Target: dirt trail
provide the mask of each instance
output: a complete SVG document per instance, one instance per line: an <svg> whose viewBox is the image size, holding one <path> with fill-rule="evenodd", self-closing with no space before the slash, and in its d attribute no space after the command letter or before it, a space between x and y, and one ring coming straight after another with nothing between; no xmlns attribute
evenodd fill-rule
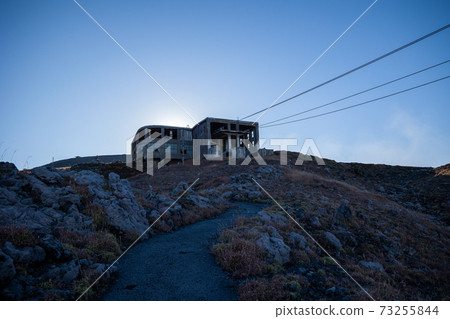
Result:
<svg viewBox="0 0 450 319"><path fill-rule="evenodd" d="M185 227L172 233L157 236L139 244L122 257L118 264L118 278L107 294L103 296L104 300L237 300L236 288L233 282L217 264L209 249L217 238L217 234L224 228L228 227L239 217L252 217L264 206L253 203L234 203L238 207L230 209L216 218L202 221Z"/></svg>

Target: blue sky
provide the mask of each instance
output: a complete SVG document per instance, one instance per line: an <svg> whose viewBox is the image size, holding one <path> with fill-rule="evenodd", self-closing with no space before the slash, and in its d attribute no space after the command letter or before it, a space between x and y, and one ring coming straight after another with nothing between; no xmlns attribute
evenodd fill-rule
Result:
<svg viewBox="0 0 450 319"><path fill-rule="evenodd" d="M19 169L40 165L55 160L76 156L124 153L126 142L141 125L152 124L191 125L195 124L109 37L71 0L14 1L0 1L0 69L0 155L2 160L14 162ZM208 116L231 118L240 118L268 106L374 1L367 1L133 1L79 0L80 4L124 47L198 120ZM313 138L324 157L340 161L427 166L438 166L450 162L450 133L448 128L450 92L450 79L433 85L348 111L289 125L263 129L260 136L268 138L298 138L301 145L305 138ZM445 0L415 1L395 1L379 0L353 28L284 96L288 97L320 83L445 25L450 22L450 2ZM350 94L449 59L450 55L450 28L443 32L351 75L267 112L260 120L261 124ZM389 86L329 107L324 111L346 106L449 75L449 64Z"/></svg>

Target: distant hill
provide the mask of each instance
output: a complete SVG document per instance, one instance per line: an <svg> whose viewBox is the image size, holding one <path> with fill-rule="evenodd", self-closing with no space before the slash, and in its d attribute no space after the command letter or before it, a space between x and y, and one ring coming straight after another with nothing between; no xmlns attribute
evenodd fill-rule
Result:
<svg viewBox="0 0 450 319"><path fill-rule="evenodd" d="M78 164L86 164L101 163L105 164L117 162L121 162L126 163L126 154L119 154L117 155L108 155L90 156L86 156L82 157L78 156L73 158L65 159L57 161L40 166L41 167L47 167L52 168L50 167L58 168L71 167Z"/></svg>

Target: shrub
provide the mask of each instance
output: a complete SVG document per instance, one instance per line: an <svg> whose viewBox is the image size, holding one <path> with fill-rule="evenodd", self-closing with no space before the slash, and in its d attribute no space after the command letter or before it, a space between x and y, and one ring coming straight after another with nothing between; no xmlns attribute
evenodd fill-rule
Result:
<svg viewBox="0 0 450 319"><path fill-rule="evenodd" d="M95 232L93 235L87 238L88 242L87 247L87 252L93 254L98 257L101 262L111 262L122 253L119 245L114 235L106 232Z"/></svg>
<svg viewBox="0 0 450 319"><path fill-rule="evenodd" d="M90 192L89 189L88 185L84 185L76 184L70 177L69 182L69 184L73 191L78 194L82 196L83 201L87 202L91 202L93 198L93 197Z"/></svg>
<svg viewBox="0 0 450 319"><path fill-rule="evenodd" d="M194 223L198 221L201 218L193 211L188 211L184 213L182 217L183 222L185 225L189 225Z"/></svg>
<svg viewBox="0 0 450 319"><path fill-rule="evenodd" d="M129 245L133 243L140 235L139 233L135 231L133 231L125 233L123 237L122 238L123 242L125 245Z"/></svg>
<svg viewBox="0 0 450 319"><path fill-rule="evenodd" d="M39 241L27 227L11 226L0 226L0 242L4 242L8 241L12 243L15 247L33 247L37 245Z"/></svg>
<svg viewBox="0 0 450 319"><path fill-rule="evenodd" d="M218 262L224 270L229 271L234 278L244 278L249 276L262 275L268 271L268 266L265 262L264 254L260 247L251 241L240 238L236 232L228 231L227 230L221 235L221 239L225 241L213 246L213 252Z"/></svg>
<svg viewBox="0 0 450 319"><path fill-rule="evenodd" d="M302 289L307 286L307 282L299 276L291 275L283 276L285 275L275 275L270 280L266 278L259 278L246 283L239 288L239 300L254 301L258 300L261 301L291 300L299 300Z"/></svg>
<svg viewBox="0 0 450 319"><path fill-rule="evenodd" d="M60 243L67 244L73 246L77 248L84 248L87 243L87 239L86 235L67 229L63 228L61 228L57 230L57 238L62 242Z"/></svg>
<svg viewBox="0 0 450 319"><path fill-rule="evenodd" d="M93 223L95 226L96 230L102 230L106 229L108 225L107 222L106 218L106 214L104 210L101 206L95 204L89 203L85 208L83 211L83 214L92 218Z"/></svg>

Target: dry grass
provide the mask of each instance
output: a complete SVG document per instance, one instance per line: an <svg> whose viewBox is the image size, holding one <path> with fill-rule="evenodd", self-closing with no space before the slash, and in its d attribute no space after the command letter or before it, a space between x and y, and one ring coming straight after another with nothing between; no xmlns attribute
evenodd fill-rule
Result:
<svg viewBox="0 0 450 319"><path fill-rule="evenodd" d="M240 234L233 230L225 230L220 237L220 243L213 246L212 251L221 267L230 273L234 278L242 278L261 275L268 272L269 268L265 261L265 256L261 248L251 241L246 239L242 238Z"/></svg>
<svg viewBox="0 0 450 319"><path fill-rule="evenodd" d="M276 275L269 279L265 278L258 278L246 283L239 288L239 299L245 301L258 301L299 300L301 295L302 291L307 289L308 283L303 277L294 275Z"/></svg>
<svg viewBox="0 0 450 319"><path fill-rule="evenodd" d="M20 227L16 226L0 226L0 241L1 243L9 241L16 247L33 247L37 245L39 241L28 228L21 226Z"/></svg>
<svg viewBox="0 0 450 319"><path fill-rule="evenodd" d="M88 237L88 241L86 249L89 253L94 255L100 262L109 263L113 261L121 254L121 250L119 245L115 236L110 233L104 232L95 232L92 236Z"/></svg>
<svg viewBox="0 0 450 319"><path fill-rule="evenodd" d="M91 217L96 230L100 231L108 229L108 224L106 218L106 214L104 210L101 206L92 203L88 203L84 209L82 213L87 216Z"/></svg>

